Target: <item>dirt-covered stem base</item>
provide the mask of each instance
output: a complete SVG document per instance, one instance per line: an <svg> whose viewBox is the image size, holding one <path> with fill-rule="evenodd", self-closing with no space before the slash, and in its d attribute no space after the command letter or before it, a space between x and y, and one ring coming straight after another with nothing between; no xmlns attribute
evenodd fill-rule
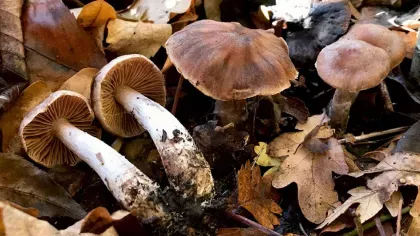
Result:
<svg viewBox="0 0 420 236"><path fill-rule="evenodd" d="M340 89L336 89L332 100L329 105L328 110L328 114L331 119L330 122L331 126L336 129L337 134L342 134L346 131L349 118L349 115L351 107L359 92L351 92L344 90Z"/></svg>

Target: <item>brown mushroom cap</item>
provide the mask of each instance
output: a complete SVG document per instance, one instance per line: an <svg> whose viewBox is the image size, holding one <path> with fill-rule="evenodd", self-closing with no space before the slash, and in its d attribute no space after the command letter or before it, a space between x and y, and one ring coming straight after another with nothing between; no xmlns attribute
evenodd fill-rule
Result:
<svg viewBox="0 0 420 236"><path fill-rule="evenodd" d="M152 100L164 106L166 101L166 94L164 76L156 66L150 60L143 56L139 55L126 55L116 58L110 62L100 70L95 79L92 93L93 107L96 115L105 130L121 137L132 137L141 134L144 130L137 121L130 111L127 111L115 98L115 92L121 86L127 86L137 91Z"/></svg>
<svg viewBox="0 0 420 236"><path fill-rule="evenodd" d="M348 33L341 38L344 39L350 39L361 40L380 48L384 49L388 54L389 58L390 56L391 69L393 68L402 62L404 58L406 53L404 40L396 33L382 26L373 24L356 24L351 27Z"/></svg>
<svg viewBox="0 0 420 236"><path fill-rule="evenodd" d="M59 119L64 118L76 127L96 137L100 137L100 129L93 125L94 115L93 111L88 104L87 100L81 95L75 92L62 90L52 93L47 99L37 106L26 115L21 124L19 133L25 150L30 158L36 162L48 167L65 164L74 165L81 160L55 136L53 130L54 122Z"/></svg>
<svg viewBox="0 0 420 236"><path fill-rule="evenodd" d="M206 95L219 100L244 99L258 95L274 95L290 87L290 80L297 78L297 72L289 57L287 44L282 38L278 38L273 34L263 30L248 29L237 23L227 23L208 20L202 20L189 25L172 35L168 40L166 44L167 53L173 63L181 74L187 79L198 89Z"/></svg>
<svg viewBox="0 0 420 236"><path fill-rule="evenodd" d="M390 70L390 61L388 55L385 50L360 40L340 40L324 48L320 53L317 59L316 66L319 76L327 83L334 88L343 89L352 92L356 92L377 86L386 76Z"/></svg>

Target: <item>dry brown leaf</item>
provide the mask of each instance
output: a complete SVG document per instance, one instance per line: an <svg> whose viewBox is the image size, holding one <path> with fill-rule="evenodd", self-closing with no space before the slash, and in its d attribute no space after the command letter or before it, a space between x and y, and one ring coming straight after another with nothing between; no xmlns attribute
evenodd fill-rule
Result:
<svg viewBox="0 0 420 236"><path fill-rule="evenodd" d="M116 12L114 8L104 0L97 0L92 2L91 2L83 7L80 13L77 18L77 22L83 27L87 28L88 27L98 27L104 25L111 19L115 19L116 17Z"/></svg>
<svg viewBox="0 0 420 236"><path fill-rule="evenodd" d="M65 82L59 89L60 90L67 90L76 92L82 95L88 99L90 101L91 88L92 86L93 80L95 76L98 72L99 70L95 68L84 68L77 73Z"/></svg>
<svg viewBox="0 0 420 236"><path fill-rule="evenodd" d="M260 169L259 166L254 166L254 168L251 168L251 164L248 160L245 165L238 171L238 201L239 205L251 212L257 221L262 225L268 228L273 229L273 225L277 225L281 223L278 218L273 214L280 214L283 210L270 198L271 186L271 176L261 177Z"/></svg>
<svg viewBox="0 0 420 236"><path fill-rule="evenodd" d="M391 216L396 217L397 217L399 209L399 202L403 197L401 193L402 192L397 191L392 194L390 199L389 200L385 202L385 205L388 210L389 211Z"/></svg>
<svg viewBox="0 0 420 236"><path fill-rule="evenodd" d="M137 0L130 6L130 8L118 14L120 18L135 21L139 21L152 22L158 24L162 24L167 23L170 19L171 13L179 14L184 13L189 9L192 0Z"/></svg>
<svg viewBox="0 0 420 236"><path fill-rule="evenodd" d="M141 22L133 22L117 19L109 22L107 26L108 30L108 34L106 41L109 45L106 49L121 55L137 53L149 57L154 56L159 49L166 41L172 33L172 27L168 24L154 24Z"/></svg>
<svg viewBox="0 0 420 236"><path fill-rule="evenodd" d="M26 49L26 60L30 81L32 83L39 80L43 80L47 83L49 88L53 91L57 90L64 82L78 71L87 67L100 68L107 63L105 57L92 39L84 32L83 28L79 26L76 20L71 14L67 7L59 0L28 0L24 7L22 21L25 38L24 44Z"/></svg>
<svg viewBox="0 0 420 236"><path fill-rule="evenodd" d="M325 219L327 212L331 205L338 201L338 196L334 189L335 184L332 178L332 172L339 174L348 174L348 167L346 163L344 154L341 146L335 138L328 139L328 150L324 153L313 153L303 146L300 147L295 154L290 154L282 164L280 170L276 174L272 183L275 188L283 188L294 182L298 187L298 199L302 212L307 219L314 223L320 223Z"/></svg>
<svg viewBox="0 0 420 236"><path fill-rule="evenodd" d="M348 174L354 177L359 177L366 174L382 173L374 178L368 181L367 185L371 190L379 192L382 203L388 201L393 193L398 190L398 187L402 185L411 185L420 186L420 154L406 153L397 153L393 155L388 157L387 157L376 166L370 169L364 171Z"/></svg>
<svg viewBox="0 0 420 236"><path fill-rule="evenodd" d="M302 131L298 132L290 133L285 133L281 135L275 139L269 144L268 149L268 154L273 157L283 157L295 153L297 148L302 144L305 139L306 135L308 134L316 127L327 121L327 117L324 113L320 115L316 115L309 117L306 123L302 124L298 123L295 128Z"/></svg>
<svg viewBox="0 0 420 236"><path fill-rule="evenodd" d="M363 187L358 187L353 189L347 192L352 196L343 203L343 204L335 209L332 214L328 216L322 224L317 227L317 229L321 229L330 224L341 215L346 212L347 209L354 204L359 204L356 210L356 212L359 216L361 223L363 223L374 216L382 209L383 205L379 197L379 193L366 188L367 187Z"/></svg>
<svg viewBox="0 0 420 236"><path fill-rule="evenodd" d="M204 3L204 9L206 14L206 18L209 19L217 21L221 21L220 5L222 1L223 0L205 0Z"/></svg>
<svg viewBox="0 0 420 236"><path fill-rule="evenodd" d="M420 187L418 187L418 193L415 201L410 211L410 215L414 218L413 219L407 233L408 236L416 236L420 235Z"/></svg>
<svg viewBox="0 0 420 236"><path fill-rule="evenodd" d="M269 235L255 228L221 228L217 230L217 236L266 236Z"/></svg>
<svg viewBox="0 0 420 236"><path fill-rule="evenodd" d="M411 59L413 56L414 51L416 46L417 38L417 32L407 32L407 33L399 31L393 31L398 33L399 36L403 38L405 44L406 56L406 57Z"/></svg>
<svg viewBox="0 0 420 236"><path fill-rule="evenodd" d="M322 235L331 233L335 233L340 231L346 228L351 227L354 225L353 219L352 218L345 215L341 215L339 218L329 225L323 228L319 235ZM334 209L342 205L342 203L341 202L337 202L333 204L331 209L328 212L328 216L329 216L334 213Z"/></svg>
<svg viewBox="0 0 420 236"><path fill-rule="evenodd" d="M3 115L0 120L0 128L2 131L2 152L20 153L22 151L22 147L18 132L20 124L27 112L28 112L42 101L51 94L51 92L43 81L39 81L34 83L22 92L12 108Z"/></svg>

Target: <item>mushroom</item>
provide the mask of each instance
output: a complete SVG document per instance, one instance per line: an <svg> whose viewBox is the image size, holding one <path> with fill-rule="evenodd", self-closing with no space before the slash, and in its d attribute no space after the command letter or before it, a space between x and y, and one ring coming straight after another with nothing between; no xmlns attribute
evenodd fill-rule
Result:
<svg viewBox="0 0 420 236"><path fill-rule="evenodd" d="M284 40L267 31L256 29L249 29L237 23L228 23L209 20L202 20L191 24L171 36L166 43L166 47L168 55L178 71L198 89L206 95L216 99L216 111L219 106L222 123L241 122L241 114L246 108L245 99L259 95L271 95L276 94L290 87L290 81L295 79L298 73L290 59L287 45ZM230 120L224 121L223 114L231 114ZM229 108L230 112L223 112ZM233 117L235 113L237 117Z"/></svg>
<svg viewBox="0 0 420 236"><path fill-rule="evenodd" d="M116 151L94 136L99 136L99 129L93 126L94 114L87 101L82 95L71 91L57 91L51 95L27 114L21 123L19 133L24 148L30 158L47 167L64 164L74 165L80 160L86 162L99 176L117 200L127 209L132 210L141 208L143 217L157 216L164 219L165 214L161 205L154 197L159 186L140 171Z"/></svg>
<svg viewBox="0 0 420 236"><path fill-rule="evenodd" d="M209 165L186 129L174 116L161 105L165 103L165 88L163 75L157 67L146 57L139 55L125 55L115 59L101 69L95 79L92 97L95 114L105 129L111 133L123 137L129 137L140 134L143 128L147 130L155 144L160 155L169 181L172 187L190 197L198 198L212 195L214 185Z"/></svg>
<svg viewBox="0 0 420 236"><path fill-rule="evenodd" d="M331 120L331 126L337 129L338 133L342 133L346 130L350 109L359 92L379 85L390 71L390 60L386 51L363 41L357 40L340 40L322 49L315 64L319 75L325 82L336 89L332 100L329 106L329 113Z"/></svg>

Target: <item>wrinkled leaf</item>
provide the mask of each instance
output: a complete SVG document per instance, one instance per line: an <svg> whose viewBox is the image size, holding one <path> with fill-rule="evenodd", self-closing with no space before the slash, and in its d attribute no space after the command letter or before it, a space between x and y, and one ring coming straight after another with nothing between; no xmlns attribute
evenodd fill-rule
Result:
<svg viewBox="0 0 420 236"><path fill-rule="evenodd" d="M57 216L67 216L76 219L82 218L87 213L81 208L82 207L69 197L66 191L49 178L47 174L33 165L22 157L10 154L0 154L0 171L1 175L0 182L0 199L11 201L25 207L33 207L40 210L40 215L52 217Z"/></svg>
<svg viewBox="0 0 420 236"><path fill-rule="evenodd" d="M272 167L264 173L264 176L271 174L278 170L278 169L281 164L282 160L279 158L274 158L270 156L266 153L267 151L267 144L263 142L259 142L259 145L258 145L254 147L254 151L257 155L256 159L257 159L256 163L261 166L268 167Z"/></svg>
<svg viewBox="0 0 420 236"><path fill-rule="evenodd" d="M268 228L273 229L273 225L277 225L281 223L278 218L273 214L280 214L283 210L270 198L271 184L271 176L261 177L260 170L259 166L254 166L254 168L251 168L251 164L248 160L245 165L238 171L238 199L239 205L246 209L251 213L260 224Z"/></svg>
<svg viewBox="0 0 420 236"><path fill-rule="evenodd" d="M98 27L103 25L111 19L115 19L116 17L116 13L113 7L105 1L103 0L98 0L91 2L83 7L80 13L77 18L77 22L83 27Z"/></svg>
<svg viewBox="0 0 420 236"><path fill-rule="evenodd" d="M351 206L357 203L359 204L356 210L356 212L359 216L361 223L363 223L372 217L382 209L383 204L380 200L378 192L370 190L365 187L357 187L347 192L352 196L345 201L342 205L334 209L333 213L326 218L322 224L317 227L318 230L330 224L347 210Z"/></svg>
<svg viewBox="0 0 420 236"><path fill-rule="evenodd" d="M303 214L308 220L314 223L320 223L324 220L331 205L338 201L338 195L334 190L335 185L332 176L332 172L339 174L348 174L348 167L346 163L344 154L341 146L335 138L328 139L328 150L324 153L313 153L303 146L300 147L295 154L290 154L281 165L280 170L276 173L272 183L275 188L283 188L294 182L298 187L298 201Z"/></svg>
<svg viewBox="0 0 420 236"><path fill-rule="evenodd" d="M28 0L23 11L23 16L22 21L25 38L24 44L26 49L26 61L31 84L32 83L41 79L47 83L49 88L53 91L57 90L64 82L78 71L87 67L92 67L100 69L106 62L105 57L92 39L84 31L79 25L66 6L59 0Z"/></svg>
<svg viewBox="0 0 420 236"><path fill-rule="evenodd" d="M40 103L47 97L51 94L51 92L43 81L39 81L34 83L23 91L14 104L14 106L1 117L0 122L0 126L2 133L2 152L20 153L22 146L20 138L18 134L20 124L27 112L31 110Z"/></svg>
<svg viewBox="0 0 420 236"><path fill-rule="evenodd" d="M217 236L266 236L269 235L255 228L221 228L217 230Z"/></svg>
<svg viewBox="0 0 420 236"><path fill-rule="evenodd" d="M172 13L180 14L185 12L189 9L192 0L137 0L131 5L129 9L119 13L118 15L123 19L138 21L152 22L158 24L167 23L170 19L171 12Z"/></svg>
<svg viewBox="0 0 420 236"><path fill-rule="evenodd" d="M116 19L117 20L110 21L107 26L108 30L108 34L106 41L109 45L106 49L121 55L137 53L149 57L154 56L159 49L166 41L172 33L172 27L168 24L155 24L140 22L133 22Z"/></svg>
<svg viewBox="0 0 420 236"><path fill-rule="evenodd" d="M415 201L410 211L410 215L414 218L413 219L407 233L408 236L415 236L420 235L420 187L418 187L418 193Z"/></svg>

